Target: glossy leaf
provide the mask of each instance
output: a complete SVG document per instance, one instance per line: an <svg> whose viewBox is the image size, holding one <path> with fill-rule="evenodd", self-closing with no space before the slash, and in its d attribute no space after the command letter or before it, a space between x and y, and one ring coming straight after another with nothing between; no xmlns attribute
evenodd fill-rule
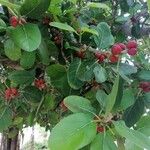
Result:
<svg viewBox="0 0 150 150"><path fill-rule="evenodd" d="M77 78L77 74L81 65L81 60L79 59L74 59L72 63L70 65L67 73L68 81L69 84L71 88L76 89L82 88L80 87L83 85L82 81L81 81Z"/></svg>
<svg viewBox="0 0 150 150"><path fill-rule="evenodd" d="M107 75L106 71L102 66L98 65L94 68L94 70L93 71L95 75L95 78L98 83L102 83L106 81L107 79Z"/></svg>
<svg viewBox="0 0 150 150"><path fill-rule="evenodd" d="M95 110L92 106L89 100L85 98L78 96L69 96L65 98L64 101L65 106L70 110L75 113L81 112L86 113L94 114Z"/></svg>
<svg viewBox="0 0 150 150"><path fill-rule="evenodd" d="M19 26L16 27L16 28L9 30L10 36L11 38L18 47L26 51L30 52L36 50L39 46L41 42L41 34L39 29L37 25L29 23L27 23L27 24Z"/></svg>
<svg viewBox="0 0 150 150"><path fill-rule="evenodd" d="M4 44L5 55L10 59L14 61L16 61L21 58L21 49L17 46L15 44L11 39L8 39Z"/></svg>
<svg viewBox="0 0 150 150"><path fill-rule="evenodd" d="M21 15L26 16L30 18L36 18L36 19L40 18L45 11L47 11L47 8L48 10L50 4L50 0L31 0L33 1L29 0L25 0L20 9L20 11Z"/></svg>
<svg viewBox="0 0 150 150"><path fill-rule="evenodd" d="M24 51L21 58L20 63L21 66L26 69L32 68L33 64L34 65L36 57L36 53L34 52L28 52Z"/></svg>
<svg viewBox="0 0 150 150"><path fill-rule="evenodd" d="M142 148L144 148L149 149L150 145L150 139L148 138L143 134L139 132L128 128L123 121L116 121L118 122L114 122L115 128L118 133L122 136L129 140L136 145Z"/></svg>
<svg viewBox="0 0 150 150"><path fill-rule="evenodd" d="M96 123L93 122L91 116L81 113L76 113L65 118L58 123L53 129L50 136L49 141L49 148L52 150L76 150L81 148L87 145L93 140L96 135Z"/></svg>

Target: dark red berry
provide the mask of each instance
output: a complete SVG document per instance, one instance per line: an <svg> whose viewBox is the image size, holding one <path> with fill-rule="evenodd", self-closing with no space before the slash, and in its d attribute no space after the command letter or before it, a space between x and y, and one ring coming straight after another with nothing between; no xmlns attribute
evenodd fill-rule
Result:
<svg viewBox="0 0 150 150"><path fill-rule="evenodd" d="M82 59L85 58L85 54L86 56L85 51L77 51L75 54L77 57Z"/></svg>
<svg viewBox="0 0 150 150"><path fill-rule="evenodd" d="M60 104L61 109L65 112L65 111L69 110L68 109L65 105L63 100Z"/></svg>
<svg viewBox="0 0 150 150"><path fill-rule="evenodd" d="M121 50L125 50L126 49L126 45L122 43L118 43L118 45L123 49Z"/></svg>
<svg viewBox="0 0 150 150"><path fill-rule="evenodd" d="M111 51L113 55L117 55L121 54L122 50L122 48L118 45L120 44L117 44L113 46L111 50Z"/></svg>
<svg viewBox="0 0 150 150"><path fill-rule="evenodd" d="M105 60L107 56L105 54L98 52L97 53L96 51L95 56L99 61L101 63Z"/></svg>
<svg viewBox="0 0 150 150"><path fill-rule="evenodd" d="M150 92L150 82L141 82L139 86L139 88L143 89L141 90L145 92Z"/></svg>
<svg viewBox="0 0 150 150"><path fill-rule="evenodd" d="M127 44L127 48L129 49L133 48L137 48L137 42L133 40L131 42L130 40Z"/></svg>
<svg viewBox="0 0 150 150"><path fill-rule="evenodd" d="M135 48L130 48L132 49L128 49L127 53L131 56L133 56L137 54L137 49Z"/></svg>
<svg viewBox="0 0 150 150"><path fill-rule="evenodd" d="M109 57L110 62L113 63L114 63L118 62L119 58L118 56L112 55Z"/></svg>
<svg viewBox="0 0 150 150"><path fill-rule="evenodd" d="M12 16L10 19L10 25L14 27L18 27L16 26L19 25L19 21L17 17L16 16Z"/></svg>
<svg viewBox="0 0 150 150"><path fill-rule="evenodd" d="M97 126L97 132L101 132L100 133L104 132L104 130L105 130L103 126Z"/></svg>
<svg viewBox="0 0 150 150"><path fill-rule="evenodd" d="M42 20L43 24L48 25L49 25L50 21L50 18L46 16L47 17L43 18L43 22Z"/></svg>

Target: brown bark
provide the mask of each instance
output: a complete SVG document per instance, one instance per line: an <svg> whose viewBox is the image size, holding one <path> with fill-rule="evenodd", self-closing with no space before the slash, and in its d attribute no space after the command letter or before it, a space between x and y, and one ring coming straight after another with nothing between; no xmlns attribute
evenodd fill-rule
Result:
<svg viewBox="0 0 150 150"><path fill-rule="evenodd" d="M19 150L20 149L19 146L19 138L18 134L12 139L8 137L8 134L7 136L4 132L2 136L0 150Z"/></svg>

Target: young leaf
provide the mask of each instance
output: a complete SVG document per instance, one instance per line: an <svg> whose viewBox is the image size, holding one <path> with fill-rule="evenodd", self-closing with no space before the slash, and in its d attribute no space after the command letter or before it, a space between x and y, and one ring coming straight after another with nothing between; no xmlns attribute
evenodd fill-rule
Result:
<svg viewBox="0 0 150 150"><path fill-rule="evenodd" d="M64 101L65 106L70 110L75 113L81 112L93 114L95 111L95 110L91 105L90 101L88 99L78 96L69 96L65 98Z"/></svg>
<svg viewBox="0 0 150 150"><path fill-rule="evenodd" d="M74 29L69 25L64 23L56 22L51 22L50 25L51 26L64 30L72 32L75 32L76 33L75 29Z"/></svg>
<svg viewBox="0 0 150 150"><path fill-rule="evenodd" d="M114 104L115 104L118 92L119 80L119 74L115 80L111 93L107 96L106 107L106 112L104 113L108 114L113 108Z"/></svg>
<svg viewBox="0 0 150 150"><path fill-rule="evenodd" d="M49 141L49 148L52 150L76 150L81 148L87 145L93 140L96 135L96 123L93 122L91 116L87 115L89 114L80 113L76 113L65 118L58 123L53 129L50 136Z"/></svg>
<svg viewBox="0 0 150 150"><path fill-rule="evenodd" d="M109 10L111 8L109 6L103 3L98 3L90 2L86 5L89 7L93 8L97 8Z"/></svg>
<svg viewBox="0 0 150 150"><path fill-rule="evenodd" d="M102 134L97 134L96 138L92 141L90 148L90 150L117 150L117 148L112 137L110 136L108 132L105 133L107 134L101 133Z"/></svg>
<svg viewBox="0 0 150 150"><path fill-rule="evenodd" d="M27 23L27 24L19 26L16 27L16 28L9 30L10 36L11 38L18 47L26 51L31 52L37 49L39 46L41 42L41 34L39 29L37 25L29 23Z"/></svg>
<svg viewBox="0 0 150 150"><path fill-rule="evenodd" d="M150 148L150 139L146 136L140 132L133 130L128 128L123 121L116 121L118 122L114 122L115 128L118 133L122 136L129 140L136 145L142 148L150 149L148 148Z"/></svg>
<svg viewBox="0 0 150 150"><path fill-rule="evenodd" d="M77 78L77 74L79 70L81 64L81 60L79 59L74 59L72 63L70 65L67 73L68 81L69 84L71 88L76 89L78 89L82 87L83 84L84 83Z"/></svg>
<svg viewBox="0 0 150 150"><path fill-rule="evenodd" d="M8 39L4 44L4 48L5 54L8 58L14 61L16 61L21 58L21 49L17 46L15 44L11 39Z"/></svg>

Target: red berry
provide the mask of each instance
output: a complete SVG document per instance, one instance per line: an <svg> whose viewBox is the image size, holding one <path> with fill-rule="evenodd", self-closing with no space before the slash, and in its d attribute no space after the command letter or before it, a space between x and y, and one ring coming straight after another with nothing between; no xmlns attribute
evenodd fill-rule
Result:
<svg viewBox="0 0 150 150"><path fill-rule="evenodd" d="M5 90L5 99L8 100L14 99L15 97L19 95L18 90L15 88L9 88Z"/></svg>
<svg viewBox="0 0 150 150"><path fill-rule="evenodd" d="M122 49L119 45L120 44L117 44L113 46L111 50L112 54L115 55L119 55L121 53Z"/></svg>
<svg viewBox="0 0 150 150"><path fill-rule="evenodd" d="M122 43L117 44L123 49L121 50L125 50L126 49L126 45Z"/></svg>
<svg viewBox="0 0 150 150"><path fill-rule="evenodd" d="M96 51L95 56L99 61L101 63L105 60L107 56L105 54L98 52L97 53Z"/></svg>
<svg viewBox="0 0 150 150"><path fill-rule="evenodd" d="M97 126L97 132L104 132L104 127L100 126Z"/></svg>
<svg viewBox="0 0 150 150"><path fill-rule="evenodd" d="M128 49L127 53L132 56L136 55L137 53L137 49L135 48L130 48L132 49Z"/></svg>
<svg viewBox="0 0 150 150"><path fill-rule="evenodd" d="M85 57L85 51L77 51L76 54L76 56L82 59Z"/></svg>
<svg viewBox="0 0 150 150"><path fill-rule="evenodd" d="M36 87L41 90L45 89L46 88L46 84L44 80L42 79L36 79L34 82L35 87Z"/></svg>
<svg viewBox="0 0 150 150"><path fill-rule="evenodd" d="M137 42L133 40L131 42L130 40L127 44L127 48L129 49L133 48L137 48Z"/></svg>
<svg viewBox="0 0 150 150"><path fill-rule="evenodd" d="M150 82L141 82L139 86L144 92L150 92Z"/></svg>
<svg viewBox="0 0 150 150"><path fill-rule="evenodd" d="M14 27L16 27L19 23L18 18L16 16L12 16L10 19L10 25Z"/></svg>
<svg viewBox="0 0 150 150"><path fill-rule="evenodd" d="M112 55L109 57L110 62L113 63L114 63L118 62L119 58L118 56Z"/></svg>
<svg viewBox="0 0 150 150"><path fill-rule="evenodd" d="M65 112L65 111L69 110L68 109L65 105L63 100L60 104L61 109Z"/></svg>
<svg viewBox="0 0 150 150"><path fill-rule="evenodd" d="M50 21L50 18L46 16L47 17L43 18L43 24L48 25L49 25Z"/></svg>

